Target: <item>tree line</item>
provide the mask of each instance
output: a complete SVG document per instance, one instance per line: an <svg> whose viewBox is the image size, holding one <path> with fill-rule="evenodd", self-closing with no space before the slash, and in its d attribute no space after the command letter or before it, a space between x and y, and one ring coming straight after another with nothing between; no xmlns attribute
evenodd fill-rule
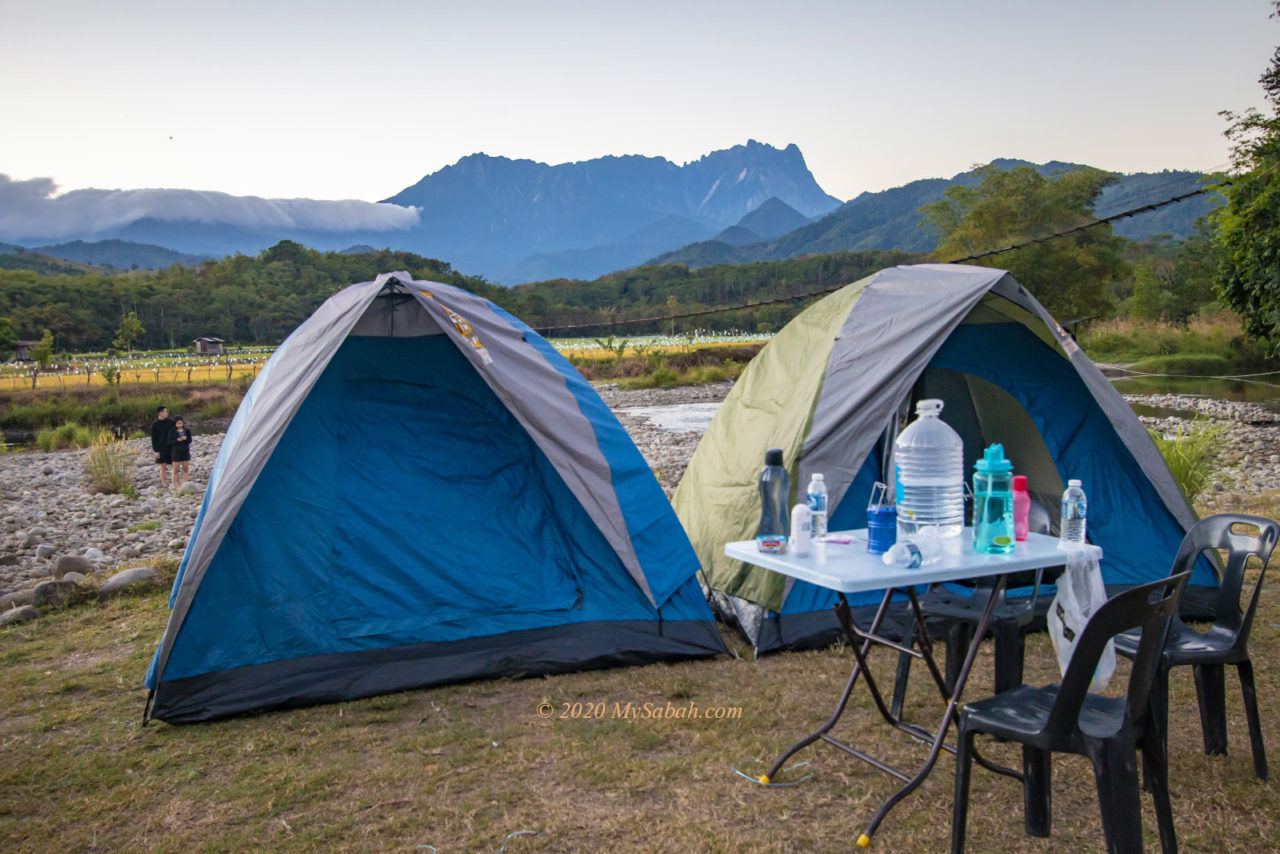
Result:
<svg viewBox="0 0 1280 854"><path fill-rule="evenodd" d="M693 329L771 331L779 328L803 306L781 303L691 319L666 319L712 307L786 298L860 278L885 266L918 259L899 252L840 253L781 261L691 270L679 265L637 268L589 281L556 280L508 288L457 272L446 262L390 250L362 253L318 252L286 240L253 257L239 255L189 268L176 265L159 271L137 271L119 274L44 275L28 270L0 270L0 350L11 349L15 339L36 340L49 330L59 352L98 352L113 348L183 349L200 336L215 336L240 345L276 345L333 293L352 283L371 280L380 273L404 270L416 279L449 283L487 298L537 328L586 325L581 334L681 332ZM654 315L665 319L640 325L626 321ZM5 341L2 328L7 318L11 335Z"/></svg>

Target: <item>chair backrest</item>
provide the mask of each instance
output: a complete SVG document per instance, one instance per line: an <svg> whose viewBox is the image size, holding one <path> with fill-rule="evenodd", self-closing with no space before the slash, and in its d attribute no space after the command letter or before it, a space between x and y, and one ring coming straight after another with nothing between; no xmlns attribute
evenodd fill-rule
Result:
<svg viewBox="0 0 1280 854"><path fill-rule="evenodd" d="M1184 571L1172 576L1132 588L1111 598L1095 612L1084 627L1065 674L1046 728L1063 733L1070 732L1074 727L1098 663L1108 641L1118 634L1138 628L1142 629L1139 647L1131 669L1127 695L1127 713L1132 723L1145 713L1159 655L1164 645L1170 623L1190 573Z"/></svg>
<svg viewBox="0 0 1280 854"><path fill-rule="evenodd" d="M1266 565L1280 535L1280 523L1264 518L1239 514L1218 514L1199 521L1187 533L1174 560L1173 572L1190 571L1203 551L1221 549L1228 551L1226 563L1221 572L1217 599L1215 626L1237 634L1237 643L1247 640L1261 588ZM1247 560L1256 555L1261 561L1261 571L1247 607L1241 608L1241 594ZM1257 536L1237 532L1232 529L1237 524L1257 528Z"/></svg>

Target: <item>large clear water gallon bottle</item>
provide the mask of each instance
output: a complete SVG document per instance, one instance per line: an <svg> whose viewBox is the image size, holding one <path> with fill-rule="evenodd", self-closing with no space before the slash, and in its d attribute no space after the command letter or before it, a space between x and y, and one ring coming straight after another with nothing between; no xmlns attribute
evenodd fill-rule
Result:
<svg viewBox="0 0 1280 854"><path fill-rule="evenodd" d="M1086 543L1086 528L1087 500L1079 479L1070 479L1062 499L1060 527L1060 543Z"/></svg>
<svg viewBox="0 0 1280 854"><path fill-rule="evenodd" d="M814 473L807 489L807 505L812 514L811 530L814 539L826 536L828 527L828 494L822 473Z"/></svg>
<svg viewBox="0 0 1280 854"><path fill-rule="evenodd" d="M898 535L902 539L915 539L920 529L936 526L940 540L960 536L964 522L964 482L963 441L957 433L939 418L944 403L936 398L917 402L917 419L898 435L894 448Z"/></svg>
<svg viewBox="0 0 1280 854"><path fill-rule="evenodd" d="M762 537L781 537L784 543L790 532L787 508L789 496L789 477L783 465L783 452L779 448L766 451L764 467L759 477L758 485L761 502L761 518L756 541L760 543Z"/></svg>

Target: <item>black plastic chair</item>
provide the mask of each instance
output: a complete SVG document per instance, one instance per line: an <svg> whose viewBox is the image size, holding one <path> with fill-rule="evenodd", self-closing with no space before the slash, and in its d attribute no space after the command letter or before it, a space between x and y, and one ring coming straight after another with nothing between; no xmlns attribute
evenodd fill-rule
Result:
<svg viewBox="0 0 1280 854"><path fill-rule="evenodd" d="M1061 684L1040 688L1025 685L984 700L964 705L959 717L952 843L952 854L962 854L964 847L971 769L975 757L974 740L979 732L1023 744L1023 784L1026 833L1036 836L1049 836L1051 804L1051 753L1063 752L1087 756L1094 766L1107 852L1142 852L1142 828L1136 750L1143 751L1143 774L1154 797L1162 848L1167 854L1177 849L1167 782L1167 769L1162 742L1152 728L1149 699L1161 646L1189 573L1185 572L1120 593L1098 609L1084 628ZM1131 671L1126 698L1109 697L1086 692L1106 644L1116 634L1140 627L1144 633Z"/></svg>
<svg viewBox="0 0 1280 854"><path fill-rule="evenodd" d="M1235 514L1220 514L1198 521L1187 533L1174 560L1174 572L1189 571L1205 550L1224 549L1229 553L1220 578L1214 626L1202 633L1190 628L1175 617L1157 669L1152 701L1160 733L1167 734L1168 682L1170 668L1180 665L1192 665L1202 726L1205 754L1227 754L1224 665L1235 665L1241 686L1249 730L1256 777L1266 781L1269 777L1261 728L1252 666L1247 645L1267 563L1280 535L1280 524L1269 519ZM1261 568L1246 610L1241 611L1241 595L1246 564L1251 555L1260 558ZM1132 633L1116 638L1116 651L1132 659L1139 647L1139 638ZM1258 529L1256 537L1231 530L1237 523Z"/></svg>

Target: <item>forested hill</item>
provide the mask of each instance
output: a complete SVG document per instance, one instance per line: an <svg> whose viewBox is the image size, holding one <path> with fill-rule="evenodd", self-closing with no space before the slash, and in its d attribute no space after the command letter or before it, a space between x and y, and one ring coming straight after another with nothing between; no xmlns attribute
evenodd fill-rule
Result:
<svg viewBox="0 0 1280 854"><path fill-rule="evenodd" d="M692 271L680 266L642 267L589 281L553 280L510 289L458 273L446 263L403 252L316 252L286 240L253 257L237 256L191 268L175 265L156 272L137 271L118 275L91 272L74 275L42 275L30 270L0 270L0 317L8 317L19 339L38 339L45 328L53 332L56 350L76 352L101 351L109 347L126 312L136 312L145 332L139 345L145 349L184 348L197 336L218 336L238 345L275 345L282 340L329 296L350 284L373 279L378 273L407 270L414 278L448 283L476 293L513 312L536 328L595 324L577 334L631 334L674 329L775 329L802 307L791 303L644 326L620 323L631 318L682 314L708 307L770 300L853 281L884 267L919 259L897 252L846 253Z"/></svg>
<svg viewBox="0 0 1280 854"><path fill-rule="evenodd" d="M380 273L407 269L414 277L459 285L491 299L510 294L505 288L456 273L448 264L403 252L320 253L286 240L253 257L238 255L192 268L174 265L157 272L140 271L111 275L100 272L75 275L41 275L29 270L0 270L0 317L8 317L19 339L38 339L44 329L52 330L57 351L100 351L110 346L125 313L135 311L145 330L140 346L146 349L186 347L197 336L218 336L236 344L277 344L328 297L349 284L370 280Z"/></svg>
<svg viewBox="0 0 1280 854"><path fill-rule="evenodd" d="M752 242L719 236L656 257L650 264L683 264L693 267L788 258L806 254L890 248L913 252L930 252L937 246L938 234L923 224L922 208L939 200L950 186L976 186L977 180L971 171L948 178L923 179L877 193L864 193L824 217L778 237ZM1105 188L1096 202L1095 214L1106 216L1185 193L1203 186L1207 176L1195 172L1166 170L1158 173L1137 173L1117 176L1117 182ZM1115 233L1138 242L1164 233L1180 240L1192 235L1195 222L1221 201L1210 194L1121 221L1115 225ZM991 163L1004 171L1027 164L1047 176L1086 168L1076 164L1054 161L1038 165L1015 159L997 159Z"/></svg>

